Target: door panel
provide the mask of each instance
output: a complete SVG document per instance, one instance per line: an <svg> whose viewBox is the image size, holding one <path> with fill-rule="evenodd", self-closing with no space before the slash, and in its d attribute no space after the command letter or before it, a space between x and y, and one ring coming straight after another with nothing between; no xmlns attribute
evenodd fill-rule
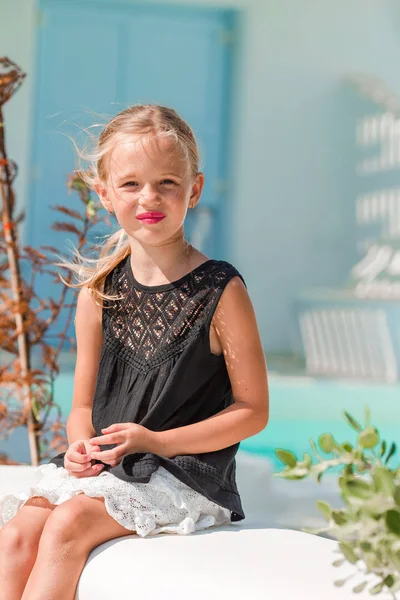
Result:
<svg viewBox="0 0 400 600"><path fill-rule="evenodd" d="M227 108L231 63L231 46L224 43L226 30L233 28L234 16L231 11L145 6L141 4L122 8L119 4L53 0L46 0L41 3L43 25L39 31L35 118L32 158L32 173L28 213L28 242L35 247L45 244L66 248L66 235L51 231L50 226L57 216L48 206L62 203L74 208L79 207L79 200L67 192L66 179L76 166L73 146L68 136L74 137L79 146L85 137L81 129L95 123L105 124L104 114L108 117L135 103L159 103L174 107L193 127L202 152L206 176L206 185L199 207L189 213L186 229L187 236L211 257L223 257L221 221L219 217L225 200L223 182L226 177L226 138ZM44 278L39 293L51 296L53 286Z"/></svg>

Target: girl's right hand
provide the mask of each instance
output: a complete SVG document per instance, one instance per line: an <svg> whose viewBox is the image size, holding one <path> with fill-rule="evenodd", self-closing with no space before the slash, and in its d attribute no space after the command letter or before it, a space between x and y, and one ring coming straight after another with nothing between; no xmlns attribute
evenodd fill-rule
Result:
<svg viewBox="0 0 400 600"><path fill-rule="evenodd" d="M70 445L64 456L64 468L68 470L70 474L78 478L89 477L98 475L103 469L104 465L99 463L95 464L95 461L90 459L90 453L93 451L100 451L100 447L93 445L87 440L77 440Z"/></svg>

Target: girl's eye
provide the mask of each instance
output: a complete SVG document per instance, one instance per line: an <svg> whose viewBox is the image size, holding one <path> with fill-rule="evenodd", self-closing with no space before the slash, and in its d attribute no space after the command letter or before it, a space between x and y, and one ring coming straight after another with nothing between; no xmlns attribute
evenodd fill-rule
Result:
<svg viewBox="0 0 400 600"><path fill-rule="evenodd" d="M174 181L169 179L166 179L164 180L160 183L169 185L170 184L174 185L175 183Z"/></svg>
<svg viewBox="0 0 400 600"><path fill-rule="evenodd" d="M129 181L125 183L123 187L131 187L138 186L138 183L133 181Z"/></svg>

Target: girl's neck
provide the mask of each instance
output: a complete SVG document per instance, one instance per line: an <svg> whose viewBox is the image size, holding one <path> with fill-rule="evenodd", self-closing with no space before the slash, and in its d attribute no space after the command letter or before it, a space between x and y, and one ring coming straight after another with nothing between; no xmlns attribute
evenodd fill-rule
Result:
<svg viewBox="0 0 400 600"><path fill-rule="evenodd" d="M194 269L208 259L208 257L193 247L183 238L160 247L147 247L131 240L131 250L130 263L135 279L144 285L153 286L165 284L179 279Z"/></svg>

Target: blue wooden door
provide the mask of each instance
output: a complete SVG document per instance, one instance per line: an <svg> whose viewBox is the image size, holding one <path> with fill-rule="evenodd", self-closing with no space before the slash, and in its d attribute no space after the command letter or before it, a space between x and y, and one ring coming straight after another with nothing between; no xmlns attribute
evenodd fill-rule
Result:
<svg viewBox="0 0 400 600"><path fill-rule="evenodd" d="M227 174L227 126L229 115L231 74L235 16L231 11L138 5L128 6L103 1L93 2L42 0L37 62L35 120L32 156L32 174L29 197L28 218L28 242L35 247L45 244L65 248L68 242L66 235L51 231L50 226L57 215L48 207L57 204L64 204L74 209L79 206L79 200L67 193L66 179L76 166L72 144L68 134L80 142L80 127L103 121L102 114L113 115L133 103L152 102L172 106L188 120L197 135L204 160L206 183L201 203L189 217L186 232L191 241L212 257L224 257L224 232L222 228ZM40 294L52 295L52 284L43 278Z"/></svg>

